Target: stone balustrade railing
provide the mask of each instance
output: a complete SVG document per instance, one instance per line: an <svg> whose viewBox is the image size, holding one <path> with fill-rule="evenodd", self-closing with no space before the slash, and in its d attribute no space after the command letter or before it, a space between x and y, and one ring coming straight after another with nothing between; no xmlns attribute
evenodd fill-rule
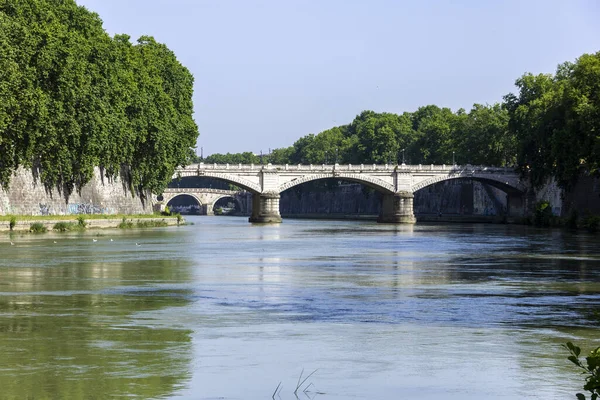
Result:
<svg viewBox="0 0 600 400"><path fill-rule="evenodd" d="M171 194L174 193L212 193L217 194L234 195L245 191L243 190L237 191L221 189L203 188L167 188L162 192Z"/></svg>
<svg viewBox="0 0 600 400"><path fill-rule="evenodd" d="M312 164L308 165L304 164L291 164L279 165L267 164L263 165L257 164L192 164L181 169L186 170L221 170L242 171L265 170L288 171L391 171L396 170L404 172L411 172L430 171L456 173L488 173L501 174L514 173L515 169L511 167L498 167L463 165L444 165L426 164L410 165L402 164L398 165L394 164Z"/></svg>

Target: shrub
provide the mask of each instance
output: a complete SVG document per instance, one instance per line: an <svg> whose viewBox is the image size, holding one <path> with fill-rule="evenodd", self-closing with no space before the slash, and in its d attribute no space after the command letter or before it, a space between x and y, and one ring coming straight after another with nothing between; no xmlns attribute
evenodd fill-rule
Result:
<svg viewBox="0 0 600 400"><path fill-rule="evenodd" d="M122 221L118 226L118 228L123 229L129 229L133 228L133 222L129 221L128 222L124 216L122 219Z"/></svg>
<svg viewBox="0 0 600 400"><path fill-rule="evenodd" d="M547 227L551 225L553 215L551 207L549 201L541 201L536 204L536 207L534 217L534 222L533 220L535 226L543 227Z"/></svg>
<svg viewBox="0 0 600 400"><path fill-rule="evenodd" d="M590 216L583 218L582 223L583 228L585 228L588 232L593 233L597 232L600 226L600 216L592 215L594 216Z"/></svg>
<svg viewBox="0 0 600 400"><path fill-rule="evenodd" d="M53 230L61 232L66 232L75 229L75 224L70 222L58 222L53 226Z"/></svg>
<svg viewBox="0 0 600 400"><path fill-rule="evenodd" d="M47 232L47 230L46 226L39 222L37 222L32 224L31 223L29 231L33 233L43 233Z"/></svg>
<svg viewBox="0 0 600 400"><path fill-rule="evenodd" d="M573 208L570 211L565 222L565 226L570 229L577 229L578 223L578 214L577 210Z"/></svg>
<svg viewBox="0 0 600 400"><path fill-rule="evenodd" d="M82 229L86 228L87 224L83 216L81 214L77 219L78 223L78 227Z"/></svg>
<svg viewBox="0 0 600 400"><path fill-rule="evenodd" d="M11 216L10 219L9 225L10 231L13 231L16 225L16 222L17 220L15 216Z"/></svg>
<svg viewBox="0 0 600 400"><path fill-rule="evenodd" d="M562 346L565 347L571 354L567 359L579 368L586 377L583 389L589 392L591 400L597 400L600 396L600 347L596 348L595 350L591 351L589 356L585 358L585 363L580 359L581 349L569 342ZM586 399L585 395L581 393L577 393L576 396L578 400L584 400Z"/></svg>
<svg viewBox="0 0 600 400"><path fill-rule="evenodd" d="M176 218L177 216L177 224L179 225L183 222L183 218L180 213L177 213Z"/></svg>
<svg viewBox="0 0 600 400"><path fill-rule="evenodd" d="M161 215L167 216L171 216L171 212L168 206L165 206L164 212L163 210L161 213Z"/></svg>
<svg viewBox="0 0 600 400"><path fill-rule="evenodd" d="M220 207L218 207L214 209L214 214L217 215L222 215L223 213L223 209Z"/></svg>

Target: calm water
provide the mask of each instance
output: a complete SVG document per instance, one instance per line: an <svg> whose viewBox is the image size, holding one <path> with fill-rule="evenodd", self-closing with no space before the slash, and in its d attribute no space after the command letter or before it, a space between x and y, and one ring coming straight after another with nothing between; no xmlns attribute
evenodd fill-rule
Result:
<svg viewBox="0 0 600 400"><path fill-rule="evenodd" d="M160 229L15 236L0 235L0 399L105 399L109 398L222 399L269 399L281 381L280 399L293 399L299 375L317 370L303 385L311 384L306 393L297 392L300 399L572 399L583 383L580 375L570 365L560 344L572 339L587 351L600 344L600 236L499 225L437 225L391 226L372 223L286 220L280 226L252 226L245 218L196 217L192 226Z"/></svg>

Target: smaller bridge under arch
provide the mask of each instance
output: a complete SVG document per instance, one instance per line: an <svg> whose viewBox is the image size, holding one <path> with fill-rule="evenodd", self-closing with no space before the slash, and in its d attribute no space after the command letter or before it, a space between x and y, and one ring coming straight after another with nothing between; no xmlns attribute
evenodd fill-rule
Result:
<svg viewBox="0 0 600 400"><path fill-rule="evenodd" d="M169 208L169 211L179 213L185 215L203 215L205 210L205 206L198 197L193 194L180 193L167 199L163 200L165 206Z"/></svg>
<svg viewBox="0 0 600 400"><path fill-rule="evenodd" d="M163 191L162 198L162 204L167 205L174 199L181 196L189 196L195 200L198 204L200 209L200 214L205 215L213 215L213 210L216 203L221 199L231 197L238 204L241 213L245 215L249 215L250 205L250 193L243 191L236 191L219 189L199 188L168 188Z"/></svg>

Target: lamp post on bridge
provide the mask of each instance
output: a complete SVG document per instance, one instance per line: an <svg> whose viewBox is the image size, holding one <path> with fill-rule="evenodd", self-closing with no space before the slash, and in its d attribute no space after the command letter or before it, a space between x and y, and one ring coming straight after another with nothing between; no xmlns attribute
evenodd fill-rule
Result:
<svg viewBox="0 0 600 400"><path fill-rule="evenodd" d="M404 166L405 162L405 148L403 148L402 151L402 163Z"/></svg>
<svg viewBox="0 0 600 400"><path fill-rule="evenodd" d="M329 151L325 150L325 163L327 166L328 162L328 152Z"/></svg>
<svg viewBox="0 0 600 400"><path fill-rule="evenodd" d="M455 151L452 152L453 156L452 164L455 165L456 165L455 160Z"/></svg>
<svg viewBox="0 0 600 400"><path fill-rule="evenodd" d="M335 151L335 164L339 163L338 162L338 148L336 148Z"/></svg>

